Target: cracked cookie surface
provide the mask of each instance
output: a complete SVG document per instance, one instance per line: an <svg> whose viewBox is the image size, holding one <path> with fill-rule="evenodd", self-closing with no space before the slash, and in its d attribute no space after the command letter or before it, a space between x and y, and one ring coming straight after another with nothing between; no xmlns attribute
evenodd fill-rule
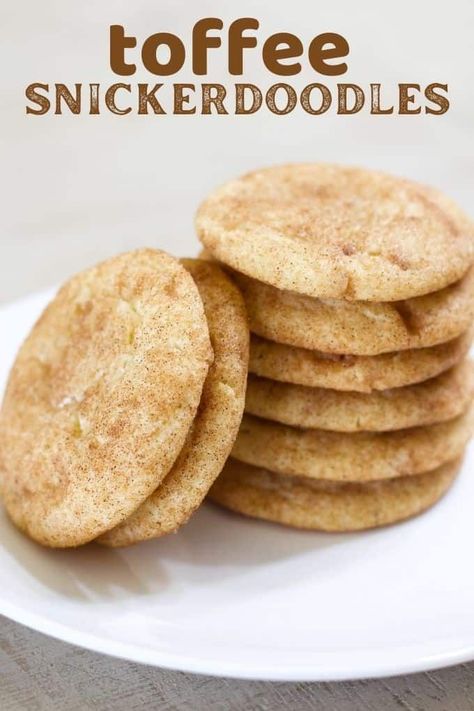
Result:
<svg viewBox="0 0 474 711"><path fill-rule="evenodd" d="M329 353L357 355L377 355L388 352L429 347L456 338L470 327L474 319L474 268L470 268L462 279L445 288L433 293L399 302L353 302L329 299L317 299L278 289L231 270L232 277L243 293L246 303L252 332L269 340L297 347Z"/></svg>

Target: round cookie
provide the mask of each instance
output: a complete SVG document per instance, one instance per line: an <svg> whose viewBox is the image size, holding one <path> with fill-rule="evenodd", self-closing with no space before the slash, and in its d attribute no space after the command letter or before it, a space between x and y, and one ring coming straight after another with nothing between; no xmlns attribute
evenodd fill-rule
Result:
<svg viewBox="0 0 474 711"><path fill-rule="evenodd" d="M437 377L417 384L395 389L374 392L370 394L355 392L345 392L322 388L313 388L274 381L249 375L245 411L250 414L270 420L297 427L320 429L338 432L385 431L404 429L437 423L452 419L465 412L474 397L474 368L471 362L465 360Z"/></svg>
<svg viewBox="0 0 474 711"><path fill-rule="evenodd" d="M277 289L235 272L231 273L244 295L249 315L251 331L260 336L279 343L330 353L360 355L376 355L387 352L433 346L457 337L471 327L474 317L474 267L461 280L437 292L399 302L374 303L316 299Z"/></svg>
<svg viewBox="0 0 474 711"><path fill-rule="evenodd" d="M296 428L245 415L232 454L235 459L283 474L338 481L368 481L417 474L431 470L461 455L474 429L474 406L458 418L440 424L382 433L365 432L359 433L339 433L320 430L308 430Z"/></svg>
<svg viewBox="0 0 474 711"><path fill-rule="evenodd" d="M213 355L202 301L192 277L176 259L158 250L145 249L115 257L81 273L66 283L47 307L22 346L11 371L0 417L0 465L3 499L10 517L21 530L44 545L59 547L75 546L88 542L128 517L155 489L168 472L180 452L199 405L203 386Z"/></svg>
<svg viewBox="0 0 474 711"><path fill-rule="evenodd" d="M100 537L97 542L110 546L122 546L161 536L174 531L186 522L195 509L199 506L224 465L237 435L244 407L248 363L249 335L245 306L239 291L217 265L196 260L186 259L181 262L191 274L198 288L203 302L214 352L214 359L205 382L198 411L182 451L171 470L153 494L147 498L135 512L121 524Z"/></svg>
<svg viewBox="0 0 474 711"><path fill-rule="evenodd" d="M430 472L386 481L375 481L367 483L339 483L306 479L298 477L291 478L230 459L210 492L209 498L214 502L238 513L298 528L336 532L363 530L393 523L421 513L441 498L453 481L461 466L461 459L457 458Z"/></svg>
<svg viewBox="0 0 474 711"><path fill-rule="evenodd" d="M452 367L466 356L472 340L472 330L450 341L432 347L393 352L374 356L361 356L329 354L277 343L252 335L250 345L250 355L249 368L250 372L265 378L311 387L329 388L342 391L353 391L369 393L375 390L382 390L406 386L432 378Z"/></svg>
<svg viewBox="0 0 474 711"><path fill-rule="evenodd" d="M437 190L413 182L377 172L346 166L307 163L276 166L250 173L215 190L198 209L196 220L197 232L203 244L220 261L245 274L276 287L315 297L375 301L396 301L439 290L461 278L474 259L473 225L464 213L449 199Z"/></svg>

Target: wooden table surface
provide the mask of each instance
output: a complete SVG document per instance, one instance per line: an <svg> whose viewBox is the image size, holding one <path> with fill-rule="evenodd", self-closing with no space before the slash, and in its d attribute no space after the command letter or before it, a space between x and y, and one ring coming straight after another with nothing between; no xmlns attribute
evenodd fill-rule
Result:
<svg viewBox="0 0 474 711"><path fill-rule="evenodd" d="M0 711L63 711L135 711L143 709L159 709L163 711L203 711L218 710L272 711L283 709L291 711L320 711L469 711L474 708L474 663L427 673L386 679L337 683L288 683L254 682L214 678L156 669L94 653L49 638L6 619L0 617Z"/></svg>

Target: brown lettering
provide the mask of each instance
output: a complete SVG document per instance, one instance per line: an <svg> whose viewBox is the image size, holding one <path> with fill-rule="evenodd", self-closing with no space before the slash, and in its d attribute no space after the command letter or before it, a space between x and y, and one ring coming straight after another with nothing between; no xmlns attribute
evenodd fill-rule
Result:
<svg viewBox="0 0 474 711"><path fill-rule="evenodd" d="M137 43L136 38L131 36L127 37L124 31L124 27L120 25L112 25L110 28L110 65L113 72L122 76L129 76L134 74L136 70L136 64L129 64L125 62L125 49L134 48Z"/></svg>
<svg viewBox="0 0 474 711"><path fill-rule="evenodd" d="M308 52L309 60L314 70L321 74L330 76L341 75L347 71L347 63L331 64L326 63L328 59L337 59L347 56L350 50L349 45L346 39L340 35L335 33L323 33L314 38L310 44Z"/></svg>
<svg viewBox="0 0 474 711"><path fill-rule="evenodd" d="M226 94L226 90L224 86L220 84L202 84L202 114L206 114L208 115L212 113L212 106L216 107L217 114L226 114L228 113L223 104Z"/></svg>
<svg viewBox="0 0 474 711"><path fill-rule="evenodd" d="M129 107L121 109L116 106L115 99L116 92L120 89L126 89L129 93L131 89L130 84L119 83L115 83L108 88L105 95L105 101L106 105L111 112L117 115L123 115L127 114L131 112L131 108Z"/></svg>
<svg viewBox="0 0 474 711"><path fill-rule="evenodd" d="M266 94L266 103L271 112L278 115L284 115L290 113L295 107L297 103L297 96L295 90L290 85L283 83L279 83L270 87ZM280 109L277 105L276 100L276 93L282 89L287 94L287 102L285 107Z"/></svg>
<svg viewBox="0 0 474 711"><path fill-rule="evenodd" d="M262 104L262 94L259 88L252 84L235 84L236 94L236 105L235 112L236 114L245 115L252 114L259 110ZM252 104L248 107L246 107L245 100L245 93L248 89L252 94Z"/></svg>
<svg viewBox="0 0 474 711"><path fill-rule="evenodd" d="M89 85L90 89L90 99L89 106L90 104L89 115L96 115L100 114L99 101L99 91L100 85L96 83L92 83Z"/></svg>
<svg viewBox="0 0 474 711"><path fill-rule="evenodd" d="M374 83L370 84L371 90L371 114L378 115L388 114L392 114L394 110L393 106L385 109L381 107L380 95L380 91L381 87L380 83Z"/></svg>
<svg viewBox="0 0 474 711"><path fill-rule="evenodd" d="M416 99L415 95L409 93L411 89L416 89L414 90L420 91L420 85L418 84L402 83L398 85L399 87L399 112L401 115L418 114L421 112L421 107L414 108L410 108L410 104L414 103Z"/></svg>
<svg viewBox="0 0 474 711"><path fill-rule="evenodd" d="M365 96L361 87L355 84L338 84L338 114L354 114L359 112L363 108L365 101ZM353 102L352 107L348 108L348 91L351 91L353 95Z"/></svg>
<svg viewBox="0 0 474 711"><path fill-rule="evenodd" d="M34 109L29 106L26 107L26 114L42 115L48 112L50 107L50 102L47 96L43 96L42 94L38 93L37 89L41 89L48 93L49 89L49 85L40 83L32 83L25 89L25 95L28 100L40 107L39 109Z"/></svg>
<svg viewBox="0 0 474 711"><path fill-rule="evenodd" d="M164 85L160 84L155 84L151 90L148 90L148 83L138 83L138 114L143 115L148 114L148 106L150 105L153 110L154 114L164 114L166 113L156 97L156 92Z"/></svg>
<svg viewBox="0 0 474 711"><path fill-rule="evenodd" d="M217 48L221 46L221 38L216 36L212 37L207 36L208 29L220 30L224 27L222 20L218 18L205 18L200 20L194 25L192 37L192 50L193 72L198 75L205 75L207 72L207 50L210 48Z"/></svg>
<svg viewBox="0 0 474 711"><path fill-rule="evenodd" d="M82 84L78 83L75 84L75 89L76 95L74 97L65 84L57 83L55 86L56 91L55 114L62 114L61 105L61 100L63 100L73 114L79 114L81 109L81 90Z"/></svg>
<svg viewBox="0 0 474 711"><path fill-rule="evenodd" d="M196 114L196 107L186 107L185 105L190 103L190 95L184 91L186 90L195 91L195 84L174 84L174 114L182 115Z"/></svg>
<svg viewBox="0 0 474 711"><path fill-rule="evenodd" d="M228 34L228 62L230 75L241 75L243 72L243 48L255 48L257 44L256 37L251 37L243 36L244 30L257 30L259 27L259 22L254 18L239 18L230 24Z"/></svg>
<svg viewBox="0 0 474 711"><path fill-rule="evenodd" d="M268 70L275 74L286 76L298 74L301 70L301 65L298 61L290 64L282 64L280 60L293 58L301 56L303 52L303 46L299 38L292 34L288 33L278 33L269 37L264 44L262 54L264 63Z"/></svg>
<svg viewBox="0 0 474 711"><path fill-rule="evenodd" d="M439 115L446 113L450 106L448 98L435 91L435 89L440 89L446 92L448 91L448 85L446 84L432 83L427 86L425 90L425 97L430 101L438 106L438 110L434 109L429 106L425 106L425 113Z"/></svg>
<svg viewBox="0 0 474 711"><path fill-rule="evenodd" d="M317 115L325 113L330 108L332 101L331 93L327 86L317 83L309 84L302 90L300 99L303 108L308 114ZM311 96L314 89L320 90L321 96L321 102L319 108L314 108L311 102Z"/></svg>
<svg viewBox="0 0 474 711"><path fill-rule="evenodd" d="M147 70L156 75L163 76L169 76L179 71L183 66L185 59L185 47L181 40L174 34L164 32L160 32L152 35L145 40L142 49L142 60L144 65ZM164 63L159 62L157 58L157 50L161 45L165 45L169 48L170 56L168 62Z"/></svg>

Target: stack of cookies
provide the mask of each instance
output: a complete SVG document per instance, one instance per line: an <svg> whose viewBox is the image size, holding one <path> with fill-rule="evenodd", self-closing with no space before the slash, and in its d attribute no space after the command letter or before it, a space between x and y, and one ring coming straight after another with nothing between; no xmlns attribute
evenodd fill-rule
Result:
<svg viewBox="0 0 474 711"><path fill-rule="evenodd" d="M251 342L246 411L231 457L209 494L212 500L237 512L298 527L337 531L354 530L391 523L421 512L440 498L455 478L473 428L474 377L468 356L474 312L474 233L472 223L448 198L433 189L379 173L341 166L304 164L276 167L251 173L218 189L199 208L196 227L208 257L223 263L242 291L250 317Z"/></svg>

